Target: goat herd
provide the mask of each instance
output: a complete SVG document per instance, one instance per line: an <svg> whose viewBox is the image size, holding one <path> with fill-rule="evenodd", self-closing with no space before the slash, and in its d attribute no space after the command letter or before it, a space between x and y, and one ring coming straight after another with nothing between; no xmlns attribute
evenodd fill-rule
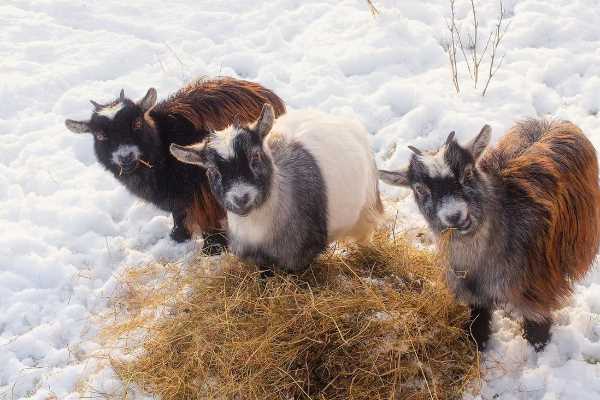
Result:
<svg viewBox="0 0 600 400"><path fill-rule="evenodd" d="M594 261L600 238L600 196L596 150L580 129L570 122L529 120L517 124L502 137L496 147L487 150L492 130L487 124L468 144L458 144L452 132L441 147L434 151L414 149L407 167L398 171L377 171L366 128L354 121L310 110L287 112L283 101L271 91L256 83L230 78L196 81L157 104L156 90L152 88L136 103L123 95L107 105L93 102L94 110L88 121L65 120L71 132L93 134L95 153L99 162L135 195L172 214L174 223L170 238L179 242L190 239L193 233L203 234L205 254L218 254L226 245L235 255L264 267L275 267L300 274L329 243L345 237L366 243L384 213L377 180L393 185L411 187L420 210L448 256L447 283L457 298L471 306L471 331L480 349L484 348L490 333L491 311L500 306L516 311L524 317L524 337L539 351L550 338L551 315L571 293L573 281L582 278Z"/></svg>

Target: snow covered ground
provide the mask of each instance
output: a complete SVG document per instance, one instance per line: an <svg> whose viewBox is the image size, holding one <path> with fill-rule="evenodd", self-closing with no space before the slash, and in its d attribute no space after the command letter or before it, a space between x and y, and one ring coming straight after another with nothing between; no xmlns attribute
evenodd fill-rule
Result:
<svg viewBox="0 0 600 400"><path fill-rule="evenodd" d="M424 148L439 145L453 129L461 140L475 134L485 122L494 128L494 140L518 118L549 115L575 121L600 149L600 5L597 0L504 0L510 27L500 54L507 56L485 99L469 83L465 72L461 77L463 92L458 96L452 88L447 57L440 43L446 35L447 0L374 0L381 14L373 19L364 0L273 0L267 1L225 0L161 2L157 1L2 0L0 8L0 399L59 399L101 395L119 388L109 368L101 368L93 357L95 326L91 318L102 310L115 287L115 276L123 266L163 259L177 259L192 253L196 244L176 245L166 238L171 224L170 217L135 199L95 162L91 137L70 134L63 125L64 118L87 118L92 108L87 100L110 101L122 88L133 98L141 96L153 85L163 97L198 75L231 75L258 81L276 91L292 108L313 107L339 114L358 116L370 130L379 165L389 168L401 166L408 156L407 143ZM518 324L500 314L495 317L492 350L484 356L488 379L481 392L482 399L600 399L600 273L597 269L578 286L572 302L558 313L553 339L544 352L536 355L521 338ZM383 187L387 200L396 201L400 222L411 228L424 225L407 190ZM497 0L479 0L482 30L488 31L498 14ZM468 18L468 7L459 1L458 18ZM81 393L85 379L92 383L93 391Z"/></svg>

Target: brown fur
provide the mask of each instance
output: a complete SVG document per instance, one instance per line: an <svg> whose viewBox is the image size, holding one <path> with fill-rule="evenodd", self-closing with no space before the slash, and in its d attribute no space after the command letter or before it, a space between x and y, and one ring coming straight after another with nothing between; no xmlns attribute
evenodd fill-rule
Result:
<svg viewBox="0 0 600 400"><path fill-rule="evenodd" d="M208 185L201 185L200 192L195 197L193 202L186 216L185 223L187 229L191 232L212 232L224 230L223 222L226 216L225 210L222 208L213 195Z"/></svg>
<svg viewBox="0 0 600 400"><path fill-rule="evenodd" d="M198 80L186 86L173 95L164 103L165 111L174 114L182 115L194 125L196 129L222 130L231 125L236 116L242 124L248 124L254 122L259 116L265 103L270 103L274 108L276 117L285 113L286 109L282 100L271 91L256 83L227 77L208 80Z"/></svg>
<svg viewBox="0 0 600 400"><path fill-rule="evenodd" d="M531 223L531 233L535 244L528 249L528 261L519 284L512 287L512 303L525 314L543 316L549 316L550 311L559 308L572 291L572 282L583 277L590 267L598 250L600 239L600 189L598 183L598 164L595 149L579 128L569 122L550 122L526 121L511 129L501 140L495 148L484 155L480 164L481 169L502 182L512 195L522 199L522 207L530 206L532 212L527 223Z"/></svg>

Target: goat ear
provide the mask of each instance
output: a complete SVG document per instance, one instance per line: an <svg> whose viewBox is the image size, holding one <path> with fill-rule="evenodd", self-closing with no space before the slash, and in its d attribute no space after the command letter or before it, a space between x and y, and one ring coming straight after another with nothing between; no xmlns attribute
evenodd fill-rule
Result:
<svg viewBox="0 0 600 400"><path fill-rule="evenodd" d="M65 120L65 122L66 127L71 131L71 132L80 134L81 133L92 133L92 131L89 125L89 122L85 121L77 121L69 119Z"/></svg>
<svg viewBox="0 0 600 400"><path fill-rule="evenodd" d="M207 161L205 155L206 141L204 141L199 143L187 146L183 146L173 143L170 146L170 153L178 160L184 163L198 165L202 167L206 167L206 163Z"/></svg>
<svg viewBox="0 0 600 400"><path fill-rule="evenodd" d="M422 156L423 155L421 151L415 147L410 145L407 147L415 154L419 156Z"/></svg>
<svg viewBox="0 0 600 400"><path fill-rule="evenodd" d="M410 184L408 177L408 168L406 168L396 171L392 171L380 170L378 171L379 177L382 181L390 185L397 186L409 186Z"/></svg>
<svg viewBox="0 0 600 400"><path fill-rule="evenodd" d="M157 98L157 94L156 89L152 88L151 88L147 91L146 95L138 102L138 104L144 113L145 112L147 111L156 104Z"/></svg>
<svg viewBox="0 0 600 400"><path fill-rule="evenodd" d="M474 159L477 160L482 154L485 149L488 145L490 141L491 137L491 127L487 124L483 126L483 127L477 136L468 143L466 147L471 152Z"/></svg>
<svg viewBox="0 0 600 400"><path fill-rule="evenodd" d="M121 89L119 96L119 101L123 101L125 98L124 89Z"/></svg>
<svg viewBox="0 0 600 400"><path fill-rule="evenodd" d="M446 140L445 144L447 145L451 143L453 140L455 135L455 131L451 131L449 135Z"/></svg>
<svg viewBox="0 0 600 400"><path fill-rule="evenodd" d="M261 138L264 138L271 130L273 126L275 117L274 110L271 104L265 103L263 106L261 114L257 121L255 128Z"/></svg>

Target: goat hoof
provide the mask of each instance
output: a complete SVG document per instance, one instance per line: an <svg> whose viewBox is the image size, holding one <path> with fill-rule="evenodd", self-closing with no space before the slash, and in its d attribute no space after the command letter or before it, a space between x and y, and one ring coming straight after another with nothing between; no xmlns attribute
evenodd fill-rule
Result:
<svg viewBox="0 0 600 400"><path fill-rule="evenodd" d="M181 243L191 239L191 233L185 228L180 226L176 226L171 230L170 237L174 242Z"/></svg>
<svg viewBox="0 0 600 400"><path fill-rule="evenodd" d="M222 233L209 233L203 235L204 242L203 244L202 253L208 256L213 256L221 254L227 247L227 241L226 236Z"/></svg>
<svg viewBox="0 0 600 400"><path fill-rule="evenodd" d="M524 329L523 336L534 348L536 352L542 351L551 338L550 329L552 324L552 320L545 320L541 322L537 322L529 320L524 320Z"/></svg>

